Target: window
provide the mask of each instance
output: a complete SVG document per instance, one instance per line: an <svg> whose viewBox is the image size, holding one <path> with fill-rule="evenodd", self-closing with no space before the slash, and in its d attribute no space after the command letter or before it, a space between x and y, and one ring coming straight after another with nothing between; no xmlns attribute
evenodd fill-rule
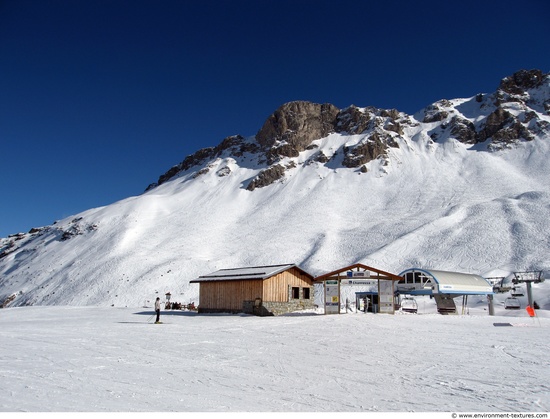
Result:
<svg viewBox="0 0 550 419"><path fill-rule="evenodd" d="M423 284L427 279L425 275L424 275L420 272L407 272L405 276L405 283L416 284Z"/></svg>
<svg viewBox="0 0 550 419"><path fill-rule="evenodd" d="M292 287L292 298L295 299L299 299L300 296L299 289L300 291L299 287Z"/></svg>
<svg viewBox="0 0 550 419"><path fill-rule="evenodd" d="M310 288L308 287L304 287L303 290L303 299L307 300L310 299Z"/></svg>

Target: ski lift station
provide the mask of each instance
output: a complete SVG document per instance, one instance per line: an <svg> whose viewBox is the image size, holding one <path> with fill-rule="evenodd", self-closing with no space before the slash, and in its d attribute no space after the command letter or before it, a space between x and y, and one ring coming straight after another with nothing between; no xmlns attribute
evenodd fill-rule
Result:
<svg viewBox="0 0 550 419"><path fill-rule="evenodd" d="M418 313L418 305L414 296L429 296L435 300L438 312L442 314L457 314L457 309L453 298L463 297L463 307L467 306L467 299L469 295L484 295L489 297L489 314L493 313L491 307L493 291L493 286L484 278L478 275L454 272L413 268L404 271L397 275L358 263L328 273L315 278L315 282L324 284L324 292L325 314L339 314L342 307L348 311L349 301L343 302L341 286L361 286L364 290L355 292L355 310L374 313L384 313L393 314L397 308L403 312Z"/></svg>
<svg viewBox="0 0 550 419"><path fill-rule="evenodd" d="M323 284L324 294L324 310L325 314L339 314L343 303L342 298L341 286L358 286L369 290L356 293L355 307L360 307L361 311L376 313L381 313L394 314L396 303L396 285L403 277L375 268L358 263L338 269L315 278L315 282ZM346 301L345 306L347 310L350 301Z"/></svg>
<svg viewBox="0 0 550 419"><path fill-rule="evenodd" d="M418 313L418 307L414 296L429 296L434 298L439 313L444 314L457 313L454 298L463 296L463 310L469 295L486 295L489 301L489 314L495 314L492 307L493 285L479 275L445 271L411 268L397 275L369 266L358 263L326 273L318 277L314 277L297 266L292 264L223 269L190 281L200 285L200 298L199 313L240 312L258 315L277 315L316 307L315 300L315 284L322 285L323 293L319 296L324 302L324 314L340 314L342 309L368 312L393 314L397 310L410 313Z"/></svg>
<svg viewBox="0 0 550 419"><path fill-rule="evenodd" d="M492 305L493 287L487 280L479 275L445 271L411 268L400 273L401 279L397 285L397 289L400 294L415 296L423 296L427 295L435 299L437 306L438 312L442 314L452 313L456 313L456 306L454 302L454 298L462 296L464 306L467 302L468 295L487 295L489 302L489 313L493 313Z"/></svg>

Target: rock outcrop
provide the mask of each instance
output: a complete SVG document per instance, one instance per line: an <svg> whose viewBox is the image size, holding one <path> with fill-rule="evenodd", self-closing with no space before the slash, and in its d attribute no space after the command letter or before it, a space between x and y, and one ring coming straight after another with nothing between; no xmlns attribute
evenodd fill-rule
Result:
<svg viewBox="0 0 550 419"><path fill-rule="evenodd" d="M334 131L336 118L339 113L339 109L333 105L329 104L319 104L303 101L295 101L283 105L274 112L266 121L256 135L256 139L259 145L265 149L275 148L284 156L291 156L297 152L301 152L315 140L322 138Z"/></svg>
<svg viewBox="0 0 550 419"><path fill-rule="evenodd" d="M528 90L536 88L542 85L547 77L541 70L536 69L534 70L521 70L508 77L501 80L499 90L511 94L518 95L522 95Z"/></svg>
<svg viewBox="0 0 550 419"><path fill-rule="evenodd" d="M285 169L282 165L278 164L266 169L260 172L248 185L246 189L252 191L257 188L259 188L267 186L284 177Z"/></svg>

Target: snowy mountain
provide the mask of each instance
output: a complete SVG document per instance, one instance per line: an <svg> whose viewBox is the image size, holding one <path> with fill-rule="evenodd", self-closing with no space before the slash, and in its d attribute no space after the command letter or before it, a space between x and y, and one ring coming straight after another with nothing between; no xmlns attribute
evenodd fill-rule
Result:
<svg viewBox="0 0 550 419"><path fill-rule="evenodd" d="M475 273L488 276L505 276L514 271L530 269L550 270L550 74L522 70L502 80L494 93L437 102L411 116L399 111L351 106L343 110L329 104L291 102L277 109L254 136L230 136L216 147L199 150L165 173L141 195L80 213L50 225L0 239L0 304L7 306L36 305L67 305L140 306L170 290L175 301L198 302L198 288L188 281L217 269L268 264L295 263L315 276L358 261L396 274L413 266Z"/></svg>

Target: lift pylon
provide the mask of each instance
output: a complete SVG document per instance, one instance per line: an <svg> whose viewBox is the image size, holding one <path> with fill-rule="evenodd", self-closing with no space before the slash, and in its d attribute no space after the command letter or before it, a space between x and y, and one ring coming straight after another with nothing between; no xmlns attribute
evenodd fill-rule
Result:
<svg viewBox="0 0 550 419"><path fill-rule="evenodd" d="M533 302L531 286L532 283L539 283L544 281L543 275L543 271L526 271L522 272L514 272L514 277L511 282L515 285L521 283L526 283L527 292L528 300L529 307L533 308Z"/></svg>

